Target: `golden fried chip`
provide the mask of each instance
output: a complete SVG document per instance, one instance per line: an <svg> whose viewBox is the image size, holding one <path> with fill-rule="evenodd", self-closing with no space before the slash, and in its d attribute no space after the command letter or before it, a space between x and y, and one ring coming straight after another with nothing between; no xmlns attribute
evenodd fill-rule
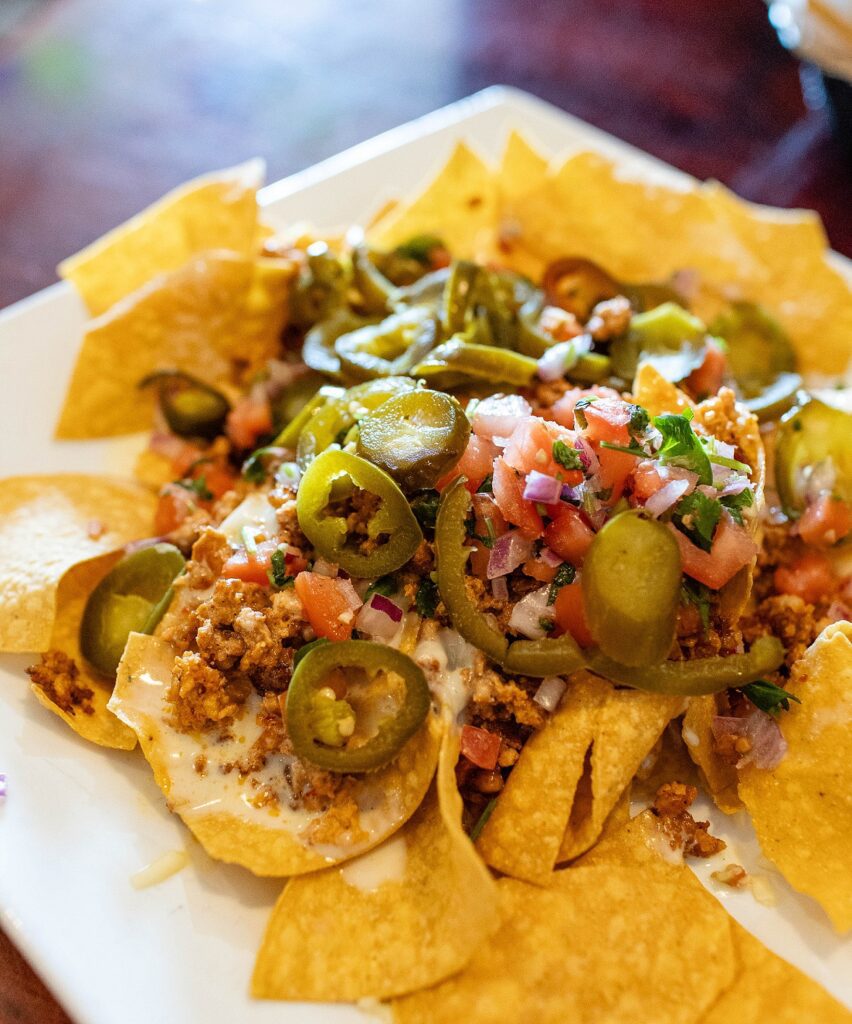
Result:
<svg viewBox="0 0 852 1024"><path fill-rule="evenodd" d="M652 417L667 413L680 413L689 408L694 408L694 402L673 383L665 379L653 365L644 362L638 367L633 385L635 402L645 408Z"/></svg>
<svg viewBox="0 0 852 1024"><path fill-rule="evenodd" d="M62 719L81 737L97 745L115 749L130 750L136 746L136 735L107 709L107 704L111 696L113 682L93 670L84 659L79 649L79 629L86 603L94 588L122 556L121 551L80 563L65 573L58 587L56 599L56 615L49 645L48 662L52 652L59 652L73 660L74 685L90 693L79 705L66 701L67 709L58 705L51 680L46 685L36 678L31 686L39 703Z"/></svg>
<svg viewBox="0 0 852 1024"><path fill-rule="evenodd" d="M55 615L57 588L63 575L75 564L116 550L128 542L152 534L155 499L147 490L137 484L107 477L81 474L62 474L49 476L21 476L0 480L0 604L4 610L0 620L0 648L4 651L45 651L50 644Z"/></svg>
<svg viewBox="0 0 852 1024"><path fill-rule="evenodd" d="M771 952L732 918L730 922L737 970L735 981L700 1019L699 1024L765 1024L769 1019L774 1024L803 1024L807 1022L822 1024L851 1024L852 1014L814 981Z"/></svg>
<svg viewBox="0 0 852 1024"><path fill-rule="evenodd" d="M458 754L457 737L447 734L442 746L438 775L421 807L393 838L343 866L289 880L272 914L255 964L251 993L259 998L340 1001L398 996L437 983L466 966L478 945L492 933L498 924L496 885L461 828L461 808L453 770Z"/></svg>
<svg viewBox="0 0 852 1024"><path fill-rule="evenodd" d="M658 788L666 783L679 782L698 786L699 782L698 774L681 734L682 722L674 718L664 731L659 743L640 768L632 784L632 794L637 800L646 804L653 804Z"/></svg>
<svg viewBox="0 0 852 1024"><path fill-rule="evenodd" d="M527 249L516 207L519 200L528 195L540 191L546 180L549 162L542 156L517 132L513 131L509 137L497 175L498 199L497 247L499 262L535 281L540 279L544 266L542 260Z"/></svg>
<svg viewBox="0 0 852 1024"><path fill-rule="evenodd" d="M690 756L699 770L704 787L720 810L728 814L734 813L743 806L738 793L738 777L734 767L720 758L714 747L714 738L712 730L712 721L719 713L714 695L690 698L687 710L683 720L683 738Z"/></svg>
<svg viewBox="0 0 852 1024"><path fill-rule="evenodd" d="M92 316L99 316L117 302L160 274L177 270L207 250L227 250L238 256L251 257L260 237L257 219L256 191L263 182L265 168L262 160L255 159L231 169L207 174L179 187L151 206L59 265L59 275L72 282L83 298Z"/></svg>
<svg viewBox="0 0 852 1024"><path fill-rule="evenodd" d="M497 187L494 173L465 143L458 143L446 165L418 197L392 212L371 230L369 238L371 244L383 249L391 249L417 235L428 234L438 235L456 258L489 259L494 251L494 237L497 220Z"/></svg>
<svg viewBox="0 0 852 1024"><path fill-rule="evenodd" d="M234 766L246 756L262 731L256 720L261 700L254 692L247 699L243 716L234 723L229 740L219 741L217 735L179 733L172 723L165 698L171 686L175 650L160 638L131 634L119 670L109 709L136 732L144 754L171 809L179 815L211 857L229 863L237 863L262 876L288 876L321 869L367 852L399 829L417 809L427 791L437 763L441 731L434 717L411 739L393 763L380 770L360 776L337 797L327 811L291 809L286 799L278 800L273 793L284 784L285 770L281 755L274 755L262 771L244 776Z"/></svg>
<svg viewBox="0 0 852 1024"><path fill-rule="evenodd" d="M608 694L595 716L594 731L587 774L588 799L581 802L575 800L557 856L558 863L570 860L587 851L599 837L607 817L647 756L657 743L667 724L681 709L683 702L681 698L628 689L616 689L610 686Z"/></svg>
<svg viewBox="0 0 852 1024"><path fill-rule="evenodd" d="M503 873L532 882L544 882L550 876L566 829L590 745L595 734L596 716L612 689L610 684L589 673L581 672L573 676L559 707L545 725L527 741L477 841L477 849L487 864Z"/></svg>
<svg viewBox="0 0 852 1024"><path fill-rule="evenodd" d="M394 1016L398 1024L502 1024L506 1021L533 1021L537 1024L644 1022L659 1024L690 1024L733 979L734 964L726 913L713 899L680 884L680 875L647 875L640 869L609 866L577 867L559 872L553 889L542 889L507 877L498 881L503 923L495 936L479 948L469 966L460 974L437 986L394 1001Z"/></svg>
<svg viewBox="0 0 852 1024"><path fill-rule="evenodd" d="M772 860L794 888L815 898L822 905L838 933L852 929L852 871L850 867L850 838L852 831L852 623L839 622L827 627L793 668L788 689L801 700L801 704L790 703L790 711L784 712L779 724L789 748L780 764L772 772L749 765L740 772L739 793L751 816L763 853Z"/></svg>
<svg viewBox="0 0 852 1024"><path fill-rule="evenodd" d="M236 369L258 368L276 352L286 310L283 294L292 274L291 265L259 268L253 261L225 252L210 252L177 271L156 278L89 325L78 357L56 430L57 437L68 439L112 436L150 428L153 402L150 390L141 391L137 385L148 374L158 369L180 369L213 384L228 380Z"/></svg>

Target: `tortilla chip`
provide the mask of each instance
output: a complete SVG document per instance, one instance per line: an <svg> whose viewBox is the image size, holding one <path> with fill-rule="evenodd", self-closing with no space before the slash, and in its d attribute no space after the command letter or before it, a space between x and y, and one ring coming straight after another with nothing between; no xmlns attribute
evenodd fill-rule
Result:
<svg viewBox="0 0 852 1024"><path fill-rule="evenodd" d="M763 1024L771 1020L773 1024L803 1024L807 1022L822 1024L851 1024L852 1014L814 981L771 952L732 918L730 922L736 965L736 979L700 1020L698 1024Z"/></svg>
<svg viewBox="0 0 852 1024"><path fill-rule="evenodd" d="M256 192L263 182L266 170L263 161L256 159L235 167L202 176L179 187L151 206L59 265L58 272L78 289L92 316L99 315L158 275L176 270L209 249L228 250L236 255L250 257L259 240Z"/></svg>
<svg viewBox="0 0 852 1024"><path fill-rule="evenodd" d="M92 670L81 654L79 646L79 629L86 603L92 591L123 555L120 551L78 564L65 573L58 587L56 599L56 615L49 647L62 652L73 660L79 672L77 679L79 684L91 690L93 695L88 705L91 709L90 714L80 707L69 713L57 706L40 685L33 683L31 687L39 703L62 719L81 737L97 745L113 749L130 750L136 746L136 735L107 709L107 705L112 692L112 681Z"/></svg>
<svg viewBox="0 0 852 1024"><path fill-rule="evenodd" d="M647 756L657 743L667 724L682 708L683 698L666 696L629 689L616 689L610 686L608 695L596 713L588 774L589 800L581 805L575 800L557 856L558 863L573 859L592 847L600 835L607 817Z"/></svg>
<svg viewBox="0 0 852 1024"><path fill-rule="evenodd" d="M589 748L595 733L596 715L613 687L592 674L581 672L573 676L560 705L546 724L527 741L477 841L477 851L490 866L513 877L543 884L549 879L567 826Z"/></svg>
<svg viewBox="0 0 852 1024"><path fill-rule="evenodd" d="M673 383L664 378L654 366L648 363L641 363L637 370L633 386L635 402L645 408L653 418L664 413L680 413L689 408L694 408L694 402Z"/></svg>
<svg viewBox="0 0 852 1024"><path fill-rule="evenodd" d="M494 174L481 158L464 143L458 143L446 165L420 195L411 202L394 211L370 232L369 243L381 249L391 249L415 236L423 234L437 234L456 258L489 259L494 249L494 231L497 220L497 188Z"/></svg>
<svg viewBox="0 0 852 1024"><path fill-rule="evenodd" d="M155 498L142 486L108 477L79 474L65 474L48 476L20 476L0 480L0 603L4 612L0 619L0 651L44 651L50 646L59 582L72 565L113 551L152 532Z"/></svg>
<svg viewBox="0 0 852 1024"><path fill-rule="evenodd" d="M153 389L139 390L138 383L148 374L158 369L180 369L214 385L231 378L235 371L258 369L277 351L280 332L286 313L282 292L293 271L279 267L258 269L252 260L221 251L204 254L177 271L156 278L89 325L80 350L56 430L57 438L72 439L111 436L148 429L152 423Z"/></svg>
<svg viewBox="0 0 852 1024"><path fill-rule="evenodd" d="M648 804L652 804L660 786L674 781L698 786L699 782L698 774L681 734L682 722L674 718L665 729L658 744L637 772L632 784L631 793L636 800Z"/></svg>
<svg viewBox="0 0 852 1024"><path fill-rule="evenodd" d="M704 787L720 810L727 814L735 813L743 806L738 794L738 779L736 769L718 756L714 748L714 737L712 731L712 719L719 713L714 694L690 698L687 710L683 720L683 738L690 756L699 770Z"/></svg>
<svg viewBox="0 0 852 1024"><path fill-rule="evenodd" d="M437 776L422 806L392 839L343 866L289 880L272 914L255 965L251 991L255 998L342 1001L366 998L388 999L434 984L462 969L498 924L496 885L461 828L461 809L453 771L458 754L457 737L445 736Z"/></svg>
<svg viewBox="0 0 852 1024"><path fill-rule="evenodd" d="M656 1024L690 1024L733 979L734 965L726 914L719 904L680 884L680 875L649 876L634 868L578 867L559 872L553 889L542 889L507 877L498 881L503 923L495 936L477 950L470 965L461 974L437 986L394 1001L394 1016L398 1024L502 1024L506 1021L533 1021L537 1024L564 1024L569 1021L620 1022L652 1021Z"/></svg>
<svg viewBox="0 0 852 1024"><path fill-rule="evenodd" d="M177 732L170 723L164 697L170 687L175 650L160 638L131 633L119 668L114 693L108 707L137 734L142 750L170 804L212 858L241 865L261 876L287 876L316 871L366 852L397 831L413 814L422 801L434 773L439 751L440 730L434 717L407 744L396 760L385 768L359 777L352 795L358 807L367 807L354 826L363 830L364 838L345 831L338 846L320 846L299 834L308 826L336 823L335 806L323 814L292 812L286 807L269 809L251 804L252 789L239 781L238 771L221 772L214 766L200 774L193 766L198 756L227 758L228 751L213 740ZM255 707L247 707L245 715L233 725L235 758L246 753L251 743L245 736L253 729ZM209 807L222 802L227 810L211 811Z"/></svg>
<svg viewBox="0 0 852 1024"><path fill-rule="evenodd" d="M546 181L548 170L548 161L535 150L521 135L514 131L509 136L497 176L499 220L497 226L497 243L500 262L536 281L540 279L544 268L544 262L526 248L517 205L522 198L541 189Z"/></svg>
<svg viewBox="0 0 852 1024"><path fill-rule="evenodd" d="M793 668L788 689L803 702L791 705L778 721L789 749L780 764L772 772L748 766L740 772L739 793L751 816L762 850L796 890L810 895L822 905L838 933L852 929L852 873L849 862L852 821L852 623L839 622L827 627Z"/></svg>

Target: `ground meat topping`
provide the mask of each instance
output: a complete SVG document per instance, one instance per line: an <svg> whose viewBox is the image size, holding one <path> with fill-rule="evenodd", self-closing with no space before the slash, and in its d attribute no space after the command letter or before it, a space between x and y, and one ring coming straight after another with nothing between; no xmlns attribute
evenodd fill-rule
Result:
<svg viewBox="0 0 852 1024"><path fill-rule="evenodd" d="M708 857L718 853L726 847L725 841L709 835L709 821L695 821L688 809L697 796L697 787L677 782L665 783L658 789L652 810L659 820L661 830L667 839L672 849L682 849L685 856Z"/></svg>
<svg viewBox="0 0 852 1024"><path fill-rule="evenodd" d="M74 660L63 652L55 649L43 653L39 664L28 668L27 672L34 684L58 707L67 714L74 716L78 710L88 715L95 713L92 701L95 692L79 680L79 670Z"/></svg>
<svg viewBox="0 0 852 1024"><path fill-rule="evenodd" d="M226 677L223 673L207 664L197 653L189 652L175 659L171 686L165 698L171 706L171 717L176 728L182 732L202 731L216 725L228 727L240 711L249 693L248 684L240 680Z"/></svg>
<svg viewBox="0 0 852 1024"><path fill-rule="evenodd" d="M624 296L619 295L611 299L600 302L593 307L592 314L585 327L586 332L590 334L595 341L606 341L624 334L629 328L632 315L632 310L629 300Z"/></svg>

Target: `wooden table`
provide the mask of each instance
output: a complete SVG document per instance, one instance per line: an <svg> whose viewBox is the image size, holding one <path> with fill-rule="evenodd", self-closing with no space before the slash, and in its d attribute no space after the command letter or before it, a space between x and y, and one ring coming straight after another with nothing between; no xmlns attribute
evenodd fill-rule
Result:
<svg viewBox="0 0 852 1024"><path fill-rule="evenodd" d="M761 0L718 0L712 5L669 0L429 0L324 0L241 0L240 4L178 0L32 0L33 12L0 41L0 307L53 282L55 264L174 185L202 171L263 154L273 180L376 133L496 82L519 85L699 177L716 177L749 199L785 206L804 205L820 211L834 247L852 256L852 225L849 202L852 171L830 135L825 110L804 104L797 62L777 44ZM0 932L0 1024L57 1024L68 1020Z"/></svg>

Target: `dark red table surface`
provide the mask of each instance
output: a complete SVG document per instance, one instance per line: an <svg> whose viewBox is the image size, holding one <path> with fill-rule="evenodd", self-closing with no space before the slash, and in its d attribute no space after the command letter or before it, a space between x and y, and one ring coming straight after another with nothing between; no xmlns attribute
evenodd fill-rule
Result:
<svg viewBox="0 0 852 1024"><path fill-rule="evenodd" d="M508 83L530 91L698 177L715 177L749 199L784 206L808 206L820 211L834 248L852 256L852 168L830 133L825 108L804 102L798 62L778 45L761 0L717 0L712 4L667 0L362 0L257 0L194 2L183 0L14 0L25 12L0 38L0 308L52 282L56 263L175 185L198 173L262 154L272 181L395 125L494 83ZM67 1020L0 932L0 1024L49 1024Z"/></svg>

